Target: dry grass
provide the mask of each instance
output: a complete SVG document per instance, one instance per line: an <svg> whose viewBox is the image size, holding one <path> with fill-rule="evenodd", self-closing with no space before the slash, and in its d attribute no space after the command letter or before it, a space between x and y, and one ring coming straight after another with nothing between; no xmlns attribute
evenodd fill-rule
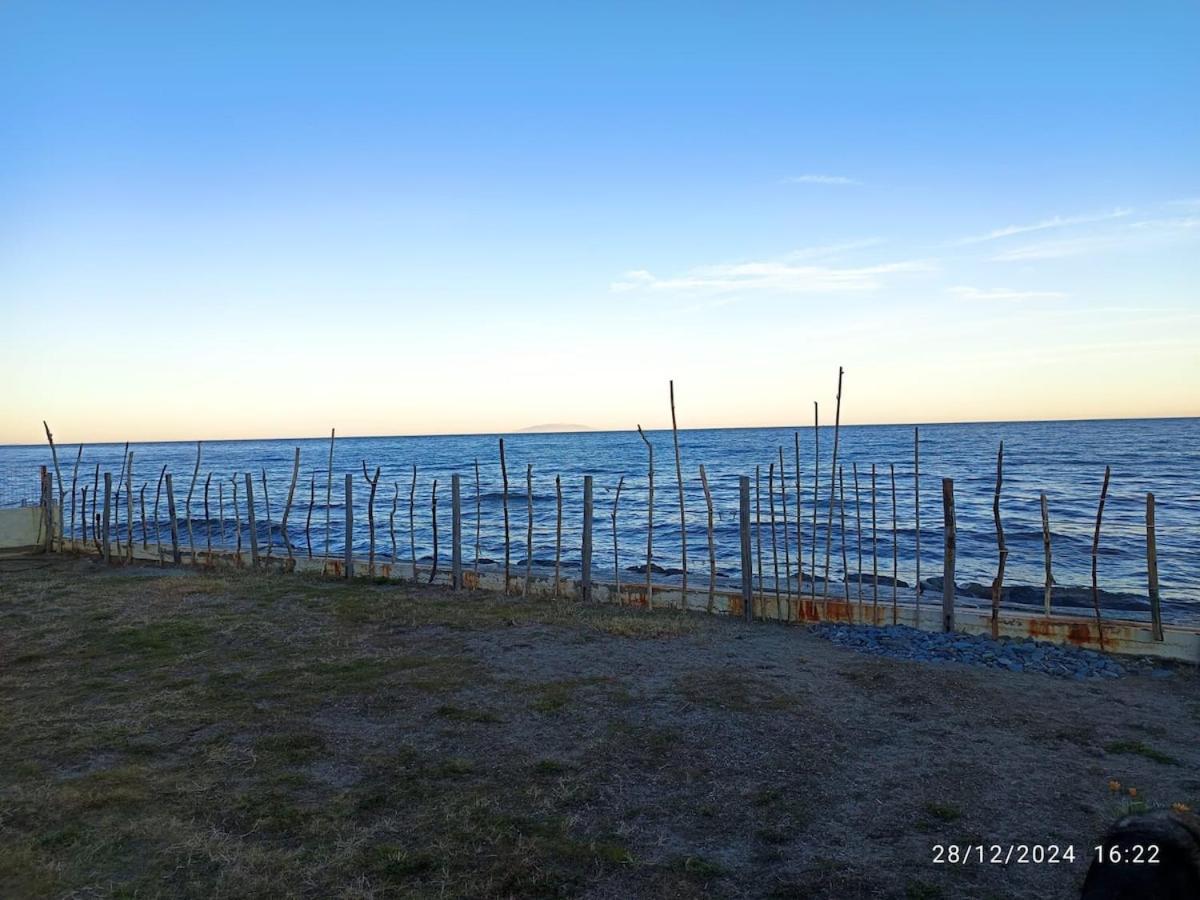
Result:
<svg viewBox="0 0 1200 900"><path fill-rule="evenodd" d="M922 667L857 656L791 629L672 614L518 600L416 587L249 574L200 575L46 560L0 563L0 896L622 897L783 896L833 897L1046 896L1071 891L1084 868L948 869L929 865L929 845L940 840L1091 842L1113 811L1103 785L1113 776L1163 804L1200 797L1195 678L1079 685L1031 676Z"/></svg>

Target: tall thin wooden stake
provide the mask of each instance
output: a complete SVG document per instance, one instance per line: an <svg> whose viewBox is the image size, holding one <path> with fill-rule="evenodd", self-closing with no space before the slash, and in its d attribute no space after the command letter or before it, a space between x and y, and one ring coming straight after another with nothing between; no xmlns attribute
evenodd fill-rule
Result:
<svg viewBox="0 0 1200 900"><path fill-rule="evenodd" d="M802 529L802 501L799 434L797 430L794 434L795 457L796 528L798 580L797 599L799 601L802 596L803 580L803 552ZM798 602L798 610L800 606Z"/></svg>
<svg viewBox="0 0 1200 900"><path fill-rule="evenodd" d="M682 571L682 605L685 610L688 604L688 569L686 519L684 491L674 397L673 380L670 380L670 400L675 461L677 477L679 500Z"/></svg>
<svg viewBox="0 0 1200 900"><path fill-rule="evenodd" d="M755 545L757 564L757 593L761 601L764 594L763 561L762 550L761 515L761 489L760 466L756 465L755 470Z"/></svg>
<svg viewBox="0 0 1200 900"><path fill-rule="evenodd" d="M592 533L593 525L593 475L585 475L583 491L583 515L581 557L582 570L581 575L581 596L583 601L588 602L592 601L592 561L593 539Z"/></svg>
<svg viewBox="0 0 1200 900"><path fill-rule="evenodd" d="M415 494L417 482L417 467L414 462L409 502L410 548L412 575L414 581L418 580L417 560L415 548Z"/></svg>
<svg viewBox="0 0 1200 900"><path fill-rule="evenodd" d="M790 545L786 490L786 476L784 458L782 446L778 446L780 485L782 520L782 529L784 556L784 579L785 597L788 603L789 613L791 605L790 574Z"/></svg>
<svg viewBox="0 0 1200 900"><path fill-rule="evenodd" d="M612 521L613 547L615 594L618 603L621 603L620 575L618 533L618 509L620 496L623 486L624 476L622 475L619 480L615 495L611 517Z"/></svg>
<svg viewBox="0 0 1200 900"><path fill-rule="evenodd" d="M369 539L368 576L374 578L376 573L375 558L375 535L374 504L378 482L382 471L378 465L373 478L369 475L365 459L362 463L364 477L369 485L368 509L368 533Z"/></svg>
<svg viewBox="0 0 1200 900"><path fill-rule="evenodd" d="M648 513L646 566L645 575L647 609L653 609L651 579L652 575L654 500L654 476L653 447L638 423L637 429L648 450Z"/></svg>
<svg viewBox="0 0 1200 900"><path fill-rule="evenodd" d="M824 596L828 598L829 588L830 554L831 555L833 515L836 485L834 481L837 472L840 424L840 408L842 391L843 369L839 365L838 386L836 398L834 440L831 467L831 478L825 553L825 575Z"/></svg>
<svg viewBox="0 0 1200 900"><path fill-rule="evenodd" d="M169 531L171 540L172 560L175 565L181 564L182 560L178 518L173 489L172 475L168 472L165 476L165 481L169 522Z"/></svg>
<svg viewBox="0 0 1200 900"><path fill-rule="evenodd" d="M98 530L94 527L94 523L98 521L97 512L97 507L99 488L99 484L100 464L97 462L94 468L94 476L92 492L92 507L90 521L93 522L93 540L98 542L100 538ZM97 547L99 550L100 546L97 542Z"/></svg>
<svg viewBox="0 0 1200 900"><path fill-rule="evenodd" d="M914 501L915 521L915 563L916 567L915 626L920 628L921 598L923 587L921 580L921 560L920 541L921 537L920 516L920 479L919 456L919 428L914 426L914 483L915 497Z"/></svg>
<svg viewBox="0 0 1200 900"><path fill-rule="evenodd" d="M508 501L508 481L505 458L504 439L499 438L499 452L502 477L502 499L504 530L504 592L508 595L510 587L510 527Z"/></svg>
<svg viewBox="0 0 1200 900"><path fill-rule="evenodd" d="M232 476L233 495L232 500L235 517L235 532L236 536L235 553L235 563L239 568L242 564L242 526L240 516L240 507L238 503L238 492L239 486L236 474Z"/></svg>
<svg viewBox="0 0 1200 900"><path fill-rule="evenodd" d="M257 567L259 563L259 552L256 515L254 505L252 475L249 471L244 476L244 484L246 499L248 528L251 548L251 555L252 565ZM346 515L350 515L349 508Z"/></svg>
<svg viewBox="0 0 1200 900"><path fill-rule="evenodd" d="M461 477L459 473L453 473L451 477L452 485L452 550L451 554L452 572L452 589L461 590L463 586L462 545Z"/></svg>
<svg viewBox="0 0 1200 900"><path fill-rule="evenodd" d="M102 534L102 549L103 559L106 564L111 563L110 526L110 510L112 487L112 475L107 470L104 474L104 492Z"/></svg>
<svg viewBox="0 0 1200 900"><path fill-rule="evenodd" d="M331 428L330 444L328 458L326 499L325 510L325 545L322 571L328 568L330 557L331 526L330 519L332 496L332 481L335 437L335 429Z"/></svg>
<svg viewBox="0 0 1200 900"><path fill-rule="evenodd" d="M895 470L895 465L890 463L892 511L892 554L893 558L892 577L893 624L898 624L898 534L897 501Z"/></svg>
<svg viewBox="0 0 1200 900"><path fill-rule="evenodd" d="M52 434L45 420L43 424L52 455L53 464L57 480L59 517L59 532L58 536L59 550L63 549L62 541L63 537L62 531L63 513L65 507L63 482ZM51 516L51 532L53 533L54 518Z"/></svg>
<svg viewBox="0 0 1200 900"><path fill-rule="evenodd" d="M481 539L481 493L480 470L478 458L475 458L474 462L475 480L475 537L474 560L474 572L479 573L479 563Z"/></svg>
<svg viewBox="0 0 1200 900"><path fill-rule="evenodd" d="M185 518L189 542L190 563L195 564L195 550L191 511L191 503L201 463L202 442L197 441L197 455L193 473L185 501Z"/></svg>
<svg viewBox="0 0 1200 900"><path fill-rule="evenodd" d="M853 608L850 602L850 585L848 577L848 561L845 534L845 507L844 484L844 466L838 465L839 493L840 539L843 567L844 598L851 618L853 617Z"/></svg>
<svg viewBox="0 0 1200 900"><path fill-rule="evenodd" d="M264 508L266 516L267 534L267 548L266 557L269 561L272 557L273 547L273 533L271 513L267 479L265 468L261 469L261 478L263 490L264 504Z"/></svg>
<svg viewBox="0 0 1200 900"><path fill-rule="evenodd" d="M345 578L349 580L354 577L354 545L353 541L354 523L353 484L353 473L346 472L344 478L345 522L344 553L344 562ZM249 500L249 482L247 494Z"/></svg>
<svg viewBox="0 0 1200 900"><path fill-rule="evenodd" d="M397 545L395 529L395 517L398 506L399 492L398 481L394 485L394 493L393 502L389 518L389 530L392 550L391 557L391 564L394 570L397 563Z"/></svg>
<svg viewBox="0 0 1200 900"><path fill-rule="evenodd" d="M168 466L164 465L161 470L156 489L154 508L154 521L156 533L156 547L158 559L161 566L164 562L159 515L159 508L160 496Z"/></svg>
<svg viewBox="0 0 1200 900"><path fill-rule="evenodd" d="M86 483L81 489L81 499L82 507L80 511L81 538L81 542L86 544L87 540L87 495L88 489Z"/></svg>
<svg viewBox="0 0 1200 900"><path fill-rule="evenodd" d="M1003 587L1003 582L1008 551L1006 546L1000 512L1000 500L1003 475L1003 441L1000 441L997 458L996 481L993 504L993 513L997 536L998 554L999 558L997 573L992 585L991 608L991 631L994 639L999 636L998 616Z"/></svg>
<svg viewBox="0 0 1200 900"><path fill-rule="evenodd" d="M1045 573L1044 586L1044 612L1048 617L1051 613L1052 585L1053 584L1052 569L1051 538L1048 511L1048 503L1046 495L1043 491L1040 495L1040 505L1042 524L1042 531Z"/></svg>
<svg viewBox="0 0 1200 900"><path fill-rule="evenodd" d="M557 474L555 479L556 491L556 536L555 559L554 592L555 599L561 598L561 558L562 536L562 522L563 504L561 482L561 476Z"/></svg>
<svg viewBox="0 0 1200 900"><path fill-rule="evenodd" d="M306 513L305 533L307 550L307 558L312 560L313 554L311 535L311 530L312 514L315 503L315 470L310 473L310 498Z"/></svg>
<svg viewBox="0 0 1200 900"><path fill-rule="evenodd" d="M147 526L145 507L145 492L148 484L143 483L139 493L139 501L141 522L142 542L143 550L148 550Z"/></svg>
<svg viewBox="0 0 1200 900"><path fill-rule="evenodd" d="M863 593L862 588L863 566L862 531L861 518L861 505L860 488L856 462L852 462L852 473L854 486L855 502L856 535L857 569L857 597L860 622L862 620L863 610Z"/></svg>
<svg viewBox="0 0 1200 900"><path fill-rule="evenodd" d="M754 618L753 599L753 563L751 554L750 501L750 480L748 476L739 476L739 527L743 616L745 621L750 622Z"/></svg>
<svg viewBox="0 0 1200 900"><path fill-rule="evenodd" d="M133 523L132 474L134 457L131 451L128 457L128 465L126 471L126 555L128 563L132 564L134 557L133 534L134 530Z"/></svg>
<svg viewBox="0 0 1200 900"><path fill-rule="evenodd" d="M220 545L224 546L226 542L225 516L223 498L223 479L218 478L218 485L219 526L220 540Z"/></svg>
<svg viewBox="0 0 1200 900"><path fill-rule="evenodd" d="M1100 650L1105 650L1105 645L1101 615L1098 584L1098 566L1099 544L1102 516L1108 489L1111 471L1110 467L1106 465L1097 514L1091 557L1092 595L1099 636Z"/></svg>
<svg viewBox="0 0 1200 900"><path fill-rule="evenodd" d="M437 575L439 559L439 549L437 519L437 491L438 479L434 477L431 492L431 523L433 538L433 555L432 566L429 578L429 584L433 583Z"/></svg>
<svg viewBox="0 0 1200 900"><path fill-rule="evenodd" d="M707 510L707 530L709 561L709 580L708 597L706 611L710 614L714 611L715 598L716 566L714 532L714 517L712 497L707 480L705 469L702 463L699 468L701 483L705 498Z"/></svg>
<svg viewBox="0 0 1200 900"><path fill-rule="evenodd" d="M816 560L819 495L819 475L820 467L819 444L819 411L818 402L814 400L814 459L813 492L812 535L810 554L810 592L815 598L816 592Z"/></svg>
<svg viewBox="0 0 1200 900"><path fill-rule="evenodd" d="M77 479L79 467L84 447L81 443L78 448L77 457L74 466L72 476L71 500L70 515L70 528L74 532L75 524Z"/></svg>
<svg viewBox="0 0 1200 900"><path fill-rule="evenodd" d="M1146 493L1146 519L1148 591L1151 611L1152 633L1154 641L1162 642L1164 637L1161 614L1156 546L1155 505L1155 498L1153 493Z"/></svg>
<svg viewBox="0 0 1200 900"><path fill-rule="evenodd" d="M526 560L525 575L522 593L522 597L529 597L533 551L533 529L534 515L532 469L532 464L527 464L527 510L528 514L527 523Z"/></svg>
<svg viewBox="0 0 1200 900"><path fill-rule="evenodd" d="M956 519L953 479L943 478L942 486L943 500L944 535L942 621L942 631L952 633L955 629Z"/></svg>
<svg viewBox="0 0 1200 900"><path fill-rule="evenodd" d="M873 462L871 469L871 538L872 560L872 622L878 622L878 569L877 546L877 517L876 466Z"/></svg>
<svg viewBox="0 0 1200 900"><path fill-rule="evenodd" d="M123 454L122 465L115 484L115 492L112 505L113 525L112 531L115 542L116 556L122 556L120 518L120 503L121 493L125 480L125 471L129 457L128 442L126 442Z"/></svg>
<svg viewBox="0 0 1200 900"><path fill-rule="evenodd" d="M284 511L281 521L281 533L284 541L288 559L293 559L293 550L288 529L288 521L292 507L299 472L300 458L300 448L296 447L294 453L294 461L293 470Z"/></svg>
<svg viewBox="0 0 1200 900"><path fill-rule="evenodd" d="M774 577L774 588L776 612L776 618L782 618L782 609L779 582L779 565L774 493L775 495L774 480L775 463L772 461L769 466L768 492L769 498L769 506L772 558Z"/></svg>
<svg viewBox="0 0 1200 900"><path fill-rule="evenodd" d="M213 563L212 548L212 531L209 501L210 486L212 473L208 472L204 484L203 500L206 528L206 548L207 564L211 567Z"/></svg>

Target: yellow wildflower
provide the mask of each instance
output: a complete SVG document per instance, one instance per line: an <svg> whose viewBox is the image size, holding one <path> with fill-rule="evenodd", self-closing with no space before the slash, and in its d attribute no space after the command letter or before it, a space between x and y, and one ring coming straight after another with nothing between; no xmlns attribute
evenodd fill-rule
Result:
<svg viewBox="0 0 1200 900"><path fill-rule="evenodd" d="M1121 788L1120 782L1114 779L1115 780L1109 780L1108 785L1110 792L1118 792Z"/></svg>

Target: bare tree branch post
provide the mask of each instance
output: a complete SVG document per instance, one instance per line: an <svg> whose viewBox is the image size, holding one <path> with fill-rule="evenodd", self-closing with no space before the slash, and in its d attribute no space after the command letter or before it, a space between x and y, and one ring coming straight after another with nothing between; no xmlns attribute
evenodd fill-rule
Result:
<svg viewBox="0 0 1200 900"><path fill-rule="evenodd" d="M94 468L94 476L92 492L92 507L90 520L93 524L93 540L97 542L97 548L101 547L98 542L100 537L99 531L95 526L97 520L97 503L98 499L100 464L97 462Z"/></svg>
<svg viewBox="0 0 1200 900"><path fill-rule="evenodd" d="M877 518L876 465L872 463L871 472L871 534L872 556L872 622L878 622L878 569L877 546Z"/></svg>
<svg viewBox="0 0 1200 900"><path fill-rule="evenodd" d="M743 619L747 622L752 622L754 617L753 580L753 563L751 553L750 481L748 476L739 476L739 534L741 570L742 604Z"/></svg>
<svg viewBox="0 0 1200 900"><path fill-rule="evenodd" d="M761 601L764 595L762 543L761 522L762 517L761 510L761 487L760 466L756 464L755 473L755 540L757 567L757 593Z"/></svg>
<svg viewBox="0 0 1200 900"><path fill-rule="evenodd" d="M307 550L307 556L310 561L313 557L313 553L311 537L311 530L312 514L315 503L315 469L310 475L310 497L306 515L305 531Z"/></svg>
<svg viewBox="0 0 1200 900"><path fill-rule="evenodd" d="M682 607L686 610L688 606L688 567L685 500L676 415L673 380L670 380L670 400L673 440L679 499L682 572Z"/></svg>
<svg viewBox="0 0 1200 900"><path fill-rule="evenodd" d="M803 581L803 552L802 529L802 501L799 433L794 431L795 467L796 519L796 527L798 580L797 597L799 610L801 604ZM798 611L797 619L801 618Z"/></svg>
<svg viewBox="0 0 1200 900"><path fill-rule="evenodd" d="M148 546L147 527L145 505L145 495L147 484L143 483L139 492L139 502L141 522L142 542L143 550L147 550Z"/></svg>
<svg viewBox="0 0 1200 900"><path fill-rule="evenodd" d="M159 508L160 496L168 466L164 465L161 470L156 489L154 508L154 522L156 534L156 547L159 564L162 565L164 561L159 514Z"/></svg>
<svg viewBox="0 0 1200 900"><path fill-rule="evenodd" d="M481 539L481 494L480 471L478 457L474 459L475 480L475 537L474 560L474 572L479 573L479 563Z"/></svg>
<svg viewBox="0 0 1200 900"><path fill-rule="evenodd" d="M294 452L294 460L293 471L281 523L281 534L284 541L288 560L294 559L293 550L288 529L288 521L293 504L294 495L298 479L300 460L300 449L297 445Z"/></svg>
<svg viewBox="0 0 1200 900"><path fill-rule="evenodd" d="M365 459L362 464L364 477L369 487L368 504L367 508L368 518L369 553L368 558L368 577L374 578L376 574L375 557L375 535L374 504L378 482L382 470L377 466L374 477L369 476Z"/></svg>
<svg viewBox="0 0 1200 900"><path fill-rule="evenodd" d="M921 598L923 587L921 580L921 562L920 541L921 537L920 516L920 478L919 455L919 428L914 426L914 500L915 522L915 559L916 571L915 586L916 594L915 617L915 627L920 628Z"/></svg>
<svg viewBox="0 0 1200 900"><path fill-rule="evenodd" d="M58 542L59 550L63 550L63 511L65 507L63 482L58 460L57 453L52 434L45 419L43 424L52 455L52 459L57 481L59 516L59 527ZM51 518L51 533L53 539L53 529L54 525L53 518Z"/></svg>
<svg viewBox="0 0 1200 900"><path fill-rule="evenodd" d="M714 612L715 599L716 567L714 529L714 515L712 498L703 463L699 467L701 483L705 498L707 510L707 532L709 563L709 578L708 597L706 611L710 614Z"/></svg>
<svg viewBox="0 0 1200 900"><path fill-rule="evenodd" d="M179 524L173 489L172 475L168 472L165 476L165 480L172 552L172 560L175 565L180 565L182 561L180 546Z"/></svg>
<svg viewBox="0 0 1200 900"><path fill-rule="evenodd" d="M322 571L327 570L330 560L331 523L330 519L332 499L332 483L335 435L335 429L331 428L330 444L328 458L326 499L325 508L325 544Z"/></svg>
<svg viewBox="0 0 1200 900"><path fill-rule="evenodd" d="M129 453L126 474L126 555L128 563L132 564L134 558L133 525L133 509L132 486L133 452Z"/></svg>
<svg viewBox="0 0 1200 900"><path fill-rule="evenodd" d="M225 525L225 515L223 497L223 479L218 478L218 494L220 543L223 548L227 541Z"/></svg>
<svg viewBox="0 0 1200 900"><path fill-rule="evenodd" d="M80 510L81 542L86 544L87 540L87 497L88 489L86 483L81 489L81 500L82 506Z"/></svg>
<svg viewBox="0 0 1200 900"><path fill-rule="evenodd" d="M212 531L209 501L210 486L212 473L208 472L204 484L203 500L206 528L206 549L207 563L210 568L213 564L212 545Z"/></svg>
<svg viewBox="0 0 1200 900"><path fill-rule="evenodd" d="M271 560L273 549L273 533L270 502L265 468L261 468L261 479L263 488L264 510L265 508L267 531L267 546L266 559Z"/></svg>
<svg viewBox="0 0 1200 900"><path fill-rule="evenodd" d="M111 560L110 531L110 509L112 489L112 476L110 471L105 471L104 476L104 493L102 535L102 553L105 564L109 564Z"/></svg>
<svg viewBox="0 0 1200 900"><path fill-rule="evenodd" d="M850 602L850 587L848 577L848 561L845 534L845 506L844 483L844 466L839 466L838 470L839 490L840 540L843 568L844 597L851 617L853 616L853 608Z"/></svg>
<svg viewBox="0 0 1200 900"><path fill-rule="evenodd" d="M527 466L527 509L528 513L527 524L526 557L525 575L522 593L522 597L529 597L533 551L533 535L534 513L532 471L532 463Z"/></svg>
<svg viewBox="0 0 1200 900"><path fill-rule="evenodd" d="M942 623L942 632L953 632L955 628L955 611L956 521L953 480L948 478L942 478L944 533Z"/></svg>
<svg viewBox="0 0 1200 900"><path fill-rule="evenodd" d="M1002 594L1004 574L1008 555L1000 513L1000 500L1003 477L1003 440L999 446L997 458L996 481L993 504L993 513L997 536L998 554L998 565L997 574L992 584L991 601L991 630L993 639L998 638L999 634L998 614Z"/></svg>
<svg viewBox="0 0 1200 900"><path fill-rule="evenodd" d="M415 546L415 495L417 483L417 467L414 462L409 502L410 546L410 550L412 573L412 577L414 581L418 580L417 560Z"/></svg>
<svg viewBox="0 0 1200 900"><path fill-rule="evenodd" d="M814 400L814 455L812 533L810 553L810 594L815 597L816 593L816 561L819 496L819 475L820 467L819 444L819 409L818 402Z"/></svg>
<svg viewBox="0 0 1200 900"><path fill-rule="evenodd" d="M345 510L344 533L344 575L347 580L353 579L355 574L354 545L354 528L353 473L347 472L344 476L344 506ZM248 498L250 493L248 484Z"/></svg>
<svg viewBox="0 0 1200 900"><path fill-rule="evenodd" d="M787 601L790 619L791 600L790 579L790 545L786 490L786 477L784 457L782 446L778 446L779 462L779 480L782 517L782 530L784 557L784 579L785 597Z"/></svg>
<svg viewBox="0 0 1200 900"><path fill-rule="evenodd" d="M1045 574L1044 585L1044 612L1048 617L1051 613L1051 600L1053 579L1052 572L1051 539L1048 510L1048 503L1046 495L1043 491L1040 495L1040 506L1042 525L1042 532Z"/></svg>
<svg viewBox="0 0 1200 900"><path fill-rule="evenodd" d="M556 475L555 481L556 489L556 537L555 560L554 591L554 598L558 600L561 596L561 558L562 536L563 501L560 475Z"/></svg>
<svg viewBox="0 0 1200 900"><path fill-rule="evenodd" d="M112 504L112 534L115 539L115 548L117 557L122 555L121 533L120 524L120 502L121 492L125 482L125 472L129 457L128 442L126 442L123 453L122 465L115 484L115 492Z"/></svg>
<svg viewBox="0 0 1200 900"><path fill-rule="evenodd" d="M232 476L233 494L232 500L235 516L235 531L236 535L235 550L235 563L239 568L242 564L242 527L240 515L240 507L238 503L238 491L239 487L238 480L236 474Z"/></svg>
<svg viewBox="0 0 1200 900"><path fill-rule="evenodd" d="M502 478L502 500L504 531L504 593L508 595L510 587L510 526L508 500L508 481L505 456L504 439L499 438L499 453Z"/></svg>
<svg viewBox="0 0 1200 900"><path fill-rule="evenodd" d="M455 591L463 589L462 544L461 475L456 472L451 475L452 509L451 586Z"/></svg>
<svg viewBox="0 0 1200 900"><path fill-rule="evenodd" d="M394 485L394 493L393 502L389 518L389 530L392 550L391 555L391 564L394 570L397 564L397 545L395 527L395 518L398 506L399 492L398 481Z"/></svg>
<svg viewBox="0 0 1200 900"><path fill-rule="evenodd" d="M79 468L84 447L81 443L78 448L77 457L73 468L71 494L70 520L70 527L74 532L75 524L77 480Z"/></svg>
<svg viewBox="0 0 1200 900"><path fill-rule="evenodd" d="M583 514L581 548L581 572L580 593L582 601L589 603L592 599L592 573L593 527L594 508L593 501L593 475L585 475L583 487Z"/></svg>
<svg viewBox="0 0 1200 900"><path fill-rule="evenodd" d="M246 498L248 531L250 541L252 565L257 568L259 564L259 552L256 515L254 505L252 476L251 472L245 472L244 477L245 500ZM352 514L347 508L347 515Z"/></svg>
<svg viewBox="0 0 1200 900"><path fill-rule="evenodd" d="M1105 646L1098 588L1098 563L1100 532L1103 512L1108 490L1111 472L1110 467L1106 465L1096 519L1095 529L1091 555L1091 579L1092 587L1091 591L1099 636L1100 650L1104 650Z"/></svg>
<svg viewBox="0 0 1200 900"><path fill-rule="evenodd" d="M647 549L645 577L647 609L653 609L651 579L652 575L654 500L654 458L653 447L639 423L636 428L648 450L648 504Z"/></svg>
<svg viewBox="0 0 1200 900"><path fill-rule="evenodd" d="M773 460L769 466L768 490L771 540L772 561L774 576L774 589L776 612L776 618L782 618L782 610L779 581L779 565L775 507L774 497L775 493L774 481L775 465Z"/></svg>
<svg viewBox="0 0 1200 900"><path fill-rule="evenodd" d="M201 463L202 442L198 441L196 459L193 473L185 501L185 518L189 542L190 563L195 564L195 550L191 511L192 499Z"/></svg>
<svg viewBox="0 0 1200 900"><path fill-rule="evenodd" d="M829 588L829 577L832 536L833 515L836 485L833 480L837 472L840 423L840 410L842 391L843 369L839 365L838 384L836 399L834 442L832 456L830 494L827 523L825 558L825 575L824 596L828 598Z"/></svg>
<svg viewBox="0 0 1200 900"><path fill-rule="evenodd" d="M892 518L892 589L893 625L898 624L898 528L896 483L894 463L889 463L891 484Z"/></svg>
<svg viewBox="0 0 1200 900"><path fill-rule="evenodd" d="M439 555L439 550L437 520L437 493L438 479L434 478L432 483L431 498L432 531L433 537L433 557L431 570L428 583L433 584L436 577L438 569Z"/></svg>
<svg viewBox="0 0 1200 900"><path fill-rule="evenodd" d="M615 495L611 517L612 521L613 547L615 594L617 602L621 604L620 572L618 534L618 510L620 497L623 486L624 476L622 475L619 480Z"/></svg>
<svg viewBox="0 0 1200 900"><path fill-rule="evenodd" d="M1164 638L1160 604L1159 584L1156 545L1155 500L1154 494L1147 492L1146 497L1146 517L1148 593L1151 610L1152 636L1155 641L1162 642Z"/></svg>
<svg viewBox="0 0 1200 900"><path fill-rule="evenodd" d="M862 611L863 593L862 589L863 559L860 488L856 462L853 462L852 470L855 498L857 571L857 598L859 610L859 618L862 619Z"/></svg>

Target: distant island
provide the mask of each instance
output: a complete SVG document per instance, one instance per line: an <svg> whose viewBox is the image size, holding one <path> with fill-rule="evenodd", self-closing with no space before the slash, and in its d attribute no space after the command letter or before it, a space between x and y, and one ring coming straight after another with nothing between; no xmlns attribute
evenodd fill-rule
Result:
<svg viewBox="0 0 1200 900"><path fill-rule="evenodd" d="M515 433L550 433L573 432L583 432L595 430L588 426L578 424L560 423L549 423L530 426L520 429Z"/></svg>

